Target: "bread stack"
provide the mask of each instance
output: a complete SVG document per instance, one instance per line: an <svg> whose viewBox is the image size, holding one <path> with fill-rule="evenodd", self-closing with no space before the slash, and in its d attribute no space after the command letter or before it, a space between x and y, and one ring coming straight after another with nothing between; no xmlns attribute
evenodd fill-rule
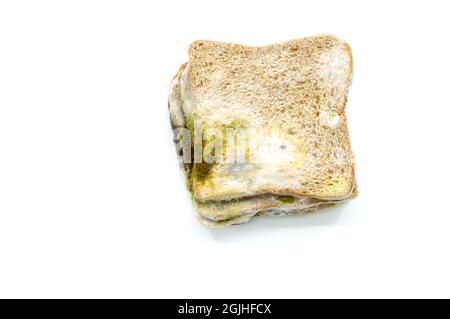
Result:
<svg viewBox="0 0 450 319"><path fill-rule="evenodd" d="M195 41L189 47L189 61L181 66L173 81L169 101L170 116L178 153L200 221L207 226L218 227L247 222L252 216L298 214L332 207L357 195L357 188L355 178L354 163L344 111L352 75L352 58L350 46L333 36L322 35L261 47L255 47L211 41Z"/></svg>

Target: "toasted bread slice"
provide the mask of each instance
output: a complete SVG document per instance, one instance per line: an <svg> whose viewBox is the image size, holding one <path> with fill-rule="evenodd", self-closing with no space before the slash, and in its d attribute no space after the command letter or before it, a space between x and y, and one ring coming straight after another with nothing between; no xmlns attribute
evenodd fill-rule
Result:
<svg viewBox="0 0 450 319"><path fill-rule="evenodd" d="M194 133L194 123L200 123L205 127L233 128L240 127L256 129L262 137L256 142L258 151L251 155L257 160L241 163L231 163L225 162L184 164L185 170L196 207L205 222L219 226L245 221L254 215L300 212L332 205L355 196L357 194L353 160L344 111L352 73L352 57L349 45L330 35L306 38L264 47L254 47L209 41L195 41L189 48L189 63L182 66L174 79L169 102L172 127L185 127Z"/></svg>

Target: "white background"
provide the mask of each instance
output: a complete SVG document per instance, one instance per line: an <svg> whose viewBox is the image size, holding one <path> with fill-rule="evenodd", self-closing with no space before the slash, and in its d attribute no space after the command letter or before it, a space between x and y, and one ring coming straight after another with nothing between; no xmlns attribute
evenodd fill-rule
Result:
<svg viewBox="0 0 450 319"><path fill-rule="evenodd" d="M0 5L0 297L177 297L182 298L205 297L288 297L450 297L450 285L449 136L450 10L446 1L371 1L226 1L3 1ZM357 161L358 198L338 208L308 216L253 219L249 224L218 230L207 230L198 224L179 170L168 119L167 100L169 83L181 63L186 61L188 44L197 38L261 45L317 34L331 32L351 44L354 56L354 79L347 108L352 145Z"/></svg>

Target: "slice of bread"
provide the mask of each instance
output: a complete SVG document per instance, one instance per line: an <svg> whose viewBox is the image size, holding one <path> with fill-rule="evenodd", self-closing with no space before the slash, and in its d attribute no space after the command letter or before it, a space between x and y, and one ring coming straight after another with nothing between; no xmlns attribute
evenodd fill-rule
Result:
<svg viewBox="0 0 450 319"><path fill-rule="evenodd" d="M220 226L242 222L255 215L301 212L330 206L356 196L357 190L355 179L354 164L344 112L352 73L352 58L350 46L333 36L323 35L262 47L254 47L210 41L196 41L189 47L189 62L181 67L174 79L169 100L171 123L174 128L185 127L194 135L195 131L194 123L200 123L205 128L239 128L252 129L259 134L255 143L257 151L250 150L246 162L184 163L189 188L192 192L195 205L204 224Z"/></svg>

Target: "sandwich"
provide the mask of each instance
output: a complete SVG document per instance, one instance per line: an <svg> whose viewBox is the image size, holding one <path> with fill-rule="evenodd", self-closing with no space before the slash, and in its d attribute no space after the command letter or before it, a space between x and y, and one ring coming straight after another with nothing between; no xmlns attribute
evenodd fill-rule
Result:
<svg viewBox="0 0 450 319"><path fill-rule="evenodd" d="M333 207L357 195L353 154L351 148L345 113L348 92L351 81L353 64L351 50L348 44L334 36L320 35L262 47L253 47L237 44L201 40L193 42L189 48L189 61L181 65L173 79L169 96L169 112L178 156L200 222L210 228L245 223L255 216L271 215L275 216L305 213Z"/></svg>

